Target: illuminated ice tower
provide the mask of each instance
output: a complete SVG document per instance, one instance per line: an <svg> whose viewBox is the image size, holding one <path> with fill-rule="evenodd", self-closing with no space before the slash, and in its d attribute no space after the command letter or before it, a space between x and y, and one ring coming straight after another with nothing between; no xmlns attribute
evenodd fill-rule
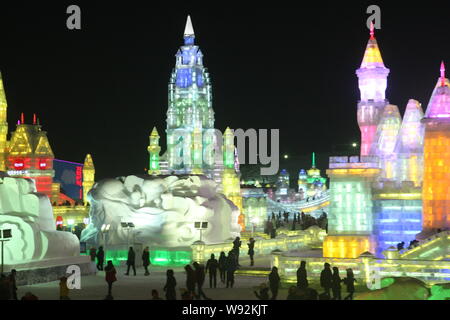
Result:
<svg viewBox="0 0 450 320"><path fill-rule="evenodd" d="M5 94L4 90L2 77L0 72L0 171L6 171L6 164L7 142L8 125L7 120L7 103Z"/></svg>
<svg viewBox="0 0 450 320"><path fill-rule="evenodd" d="M83 180L82 184L83 188L83 200L85 207L89 202L87 196L88 193L92 188L95 182L95 169L94 164L92 158L90 154L87 154L84 162L83 171Z"/></svg>
<svg viewBox="0 0 450 320"><path fill-rule="evenodd" d="M160 151L161 149L159 145L159 139L160 137L156 128L157 127L154 127L149 137L150 143L147 149L149 153L149 165L148 174L160 174L159 157Z"/></svg>
<svg viewBox="0 0 450 320"><path fill-rule="evenodd" d="M212 108L212 96L209 75L203 64L203 55L198 46L194 44L195 37L190 17L188 16L184 34L184 43L176 54L176 64L171 76L169 84L169 89L167 119L167 153L168 169L176 173L211 174L214 168L215 145L214 124L214 112Z"/></svg>
<svg viewBox="0 0 450 320"><path fill-rule="evenodd" d="M423 122L425 126L424 151L424 171L422 196L423 206L423 234L425 235L433 231L433 229L446 229L450 227L450 123L450 89L448 80L445 77L445 69L443 61L440 68L441 74L438 83L433 92L428 105Z"/></svg>
<svg viewBox="0 0 450 320"><path fill-rule="evenodd" d="M385 67L383 62L377 42L374 35L374 28L372 23L370 31L370 36L360 68L356 70L359 82L360 95L361 97L358 103L357 116L358 122L361 132L361 156L371 155L371 146L374 141L378 123L381 115L385 106L389 103L385 98L385 92L387 85L387 78L389 73L389 69Z"/></svg>

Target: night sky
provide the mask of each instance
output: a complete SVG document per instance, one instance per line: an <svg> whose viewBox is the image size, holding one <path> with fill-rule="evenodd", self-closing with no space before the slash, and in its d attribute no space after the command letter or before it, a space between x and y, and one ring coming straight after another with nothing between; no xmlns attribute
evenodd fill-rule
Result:
<svg viewBox="0 0 450 320"><path fill-rule="evenodd" d="M375 30L385 65L391 70L388 80L387 98L403 112L410 97L419 100L425 109L439 74L439 63L444 59L450 74L450 7L447 1L406 2L394 1L395 5L382 2L348 1L333 2L319 1L297 2L291 5L280 3L278 7L264 6L262 1L252 6L241 3L211 1L207 4L170 3L164 6L155 2L57 1L62 3L40 1L32 4L0 4L0 63L8 104L8 120L11 133L23 111L29 124L35 112L49 137L56 158L82 163L87 153L91 153L96 167L96 179L140 173L148 166L148 135L155 124L162 136L161 145L165 151L165 135L168 79L175 62L175 54L182 41L187 14L191 15L198 45L205 55L204 62L210 73L213 86L213 104L217 128L280 128L280 154L290 154L290 163L281 166L303 166L307 155L313 151L323 155L349 148L352 142L359 142L360 136L356 120L356 106L359 95L355 71L360 65L369 35L366 26L367 6L374 3L381 7L381 30ZM82 12L82 31L73 31L66 29L66 7L71 4L80 5ZM326 169L327 157L318 158L319 167Z"/></svg>

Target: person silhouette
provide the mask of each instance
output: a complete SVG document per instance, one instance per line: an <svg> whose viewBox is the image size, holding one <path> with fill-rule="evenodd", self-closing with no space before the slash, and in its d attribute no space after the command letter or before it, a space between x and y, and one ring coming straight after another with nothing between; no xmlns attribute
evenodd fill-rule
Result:
<svg viewBox="0 0 450 320"><path fill-rule="evenodd" d="M217 286L217 270L219 266L219 263L216 258L215 260L215 255L211 253L211 257L207 262L205 271L207 272L205 273L209 273L209 280L210 288L216 288Z"/></svg>
<svg viewBox="0 0 450 320"><path fill-rule="evenodd" d="M346 285L348 294L344 299L345 300L353 300L353 295L355 291L354 282L356 282L356 280L354 277L353 270L350 268L349 268L345 271L347 271L347 275L346 278L343 279L344 284Z"/></svg>
<svg viewBox="0 0 450 320"><path fill-rule="evenodd" d="M135 259L135 253L133 249L133 247L130 247L128 252L127 263L127 271L125 275L129 275L130 267L132 267L134 274L134 276L136 276Z"/></svg>
<svg viewBox="0 0 450 320"><path fill-rule="evenodd" d="M325 263L324 266L324 268L321 273L320 278L320 284L323 289L324 287L324 292L328 297L329 298L331 297L330 292L332 285L332 274L331 267L329 263Z"/></svg>
<svg viewBox="0 0 450 320"><path fill-rule="evenodd" d="M174 272L172 269L168 269L166 272L167 279L164 288L166 299L167 300L176 300L176 292L175 288L177 284L174 276Z"/></svg>
<svg viewBox="0 0 450 320"><path fill-rule="evenodd" d="M220 275L220 279L222 283L225 283L226 279L227 258L223 251L220 254L218 264L219 271Z"/></svg>
<svg viewBox="0 0 450 320"><path fill-rule="evenodd" d="M300 289L306 289L308 286L307 274L306 265L306 261L301 261L300 267L298 268L297 273L297 287Z"/></svg>
<svg viewBox="0 0 450 320"><path fill-rule="evenodd" d="M269 284L272 295L271 300L276 300L278 293L280 281L280 278L278 274L278 269L277 267L273 267L271 272L269 275Z"/></svg>
<svg viewBox="0 0 450 320"><path fill-rule="evenodd" d="M97 269L101 271L103 270L104 260L104 251L102 246L100 246L98 250L96 255L97 259Z"/></svg>
<svg viewBox="0 0 450 320"><path fill-rule="evenodd" d="M341 300L341 283L342 281L339 275L339 270L337 267L333 267L332 282L332 286L333 300Z"/></svg>
<svg viewBox="0 0 450 320"><path fill-rule="evenodd" d="M248 254L250 257L250 266L254 266L254 250L255 242L254 238L251 237L249 240L248 247Z"/></svg>
<svg viewBox="0 0 450 320"><path fill-rule="evenodd" d="M186 282L187 294L193 297L195 297L196 296L195 291L196 280L195 277L195 273L191 266L190 265L186 265L184 268L186 272Z"/></svg>

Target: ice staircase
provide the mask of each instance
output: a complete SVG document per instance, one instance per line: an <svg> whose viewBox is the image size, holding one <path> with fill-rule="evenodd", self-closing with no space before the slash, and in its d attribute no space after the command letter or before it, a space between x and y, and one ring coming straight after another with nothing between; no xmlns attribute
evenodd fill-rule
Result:
<svg viewBox="0 0 450 320"><path fill-rule="evenodd" d="M419 245L409 250L401 252L400 257L402 259L432 260L450 260L450 231L444 231L433 235L429 237L425 240L419 242Z"/></svg>

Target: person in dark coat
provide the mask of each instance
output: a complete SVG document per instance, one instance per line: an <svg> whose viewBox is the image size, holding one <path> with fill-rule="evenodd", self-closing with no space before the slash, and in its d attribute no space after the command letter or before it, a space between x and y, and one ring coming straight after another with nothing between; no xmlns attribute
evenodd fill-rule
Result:
<svg viewBox="0 0 450 320"><path fill-rule="evenodd" d="M176 292L175 288L177 284L174 276L174 272L172 269L168 269L166 273L167 277L166 283L164 287L165 294L166 298L166 300L176 300Z"/></svg>
<svg viewBox="0 0 450 320"><path fill-rule="evenodd" d="M346 278L343 279L343 281L347 288L347 292L350 293L343 299L346 300L353 300L353 295L355 291L354 282L356 282L356 280L354 277L353 270L350 268L345 271L347 271L347 275Z"/></svg>
<svg viewBox="0 0 450 320"><path fill-rule="evenodd" d="M17 294L17 290L16 275L17 273L15 269L12 269L10 274L8 278L9 282L10 290L10 295L12 300L18 300Z"/></svg>
<svg viewBox="0 0 450 320"><path fill-rule="evenodd" d="M332 282L332 286L333 300L341 300L341 283L342 281L339 275L339 270L337 267L333 267Z"/></svg>
<svg viewBox="0 0 450 320"><path fill-rule="evenodd" d="M191 266L190 265L186 265L184 268L186 272L186 285L188 294L194 297L196 296L195 291L196 280L195 277L195 273Z"/></svg>
<svg viewBox="0 0 450 320"><path fill-rule="evenodd" d="M280 278L278 274L278 269L277 267L273 267L271 272L269 275L269 284L272 295L271 300L276 300L280 283Z"/></svg>
<svg viewBox="0 0 450 320"><path fill-rule="evenodd" d="M197 297L198 300L202 297L206 300L211 300L205 294L202 288L204 283L205 277L205 270L204 266L196 262L193 263L193 264L195 272L195 278L198 292Z"/></svg>
<svg viewBox="0 0 450 320"><path fill-rule="evenodd" d="M128 252L127 263L127 271L125 275L129 275L130 267L132 267L134 272L134 276L136 276L135 259L135 253L132 247L130 247Z"/></svg>
<svg viewBox="0 0 450 320"><path fill-rule="evenodd" d="M234 282L234 274L237 269L236 259L234 253L234 251L230 251L228 254L226 268L226 273L227 271L226 278L226 288L230 288L229 287L233 288Z"/></svg>
<svg viewBox="0 0 450 320"><path fill-rule="evenodd" d="M142 255L143 265L143 266L145 270L145 276L148 276L150 274L148 270L148 266L150 265L150 256L149 247L147 246L144 250Z"/></svg>
<svg viewBox="0 0 450 320"><path fill-rule="evenodd" d="M300 267L298 268L297 273L297 287L300 289L306 289L308 286L307 274L306 265L306 261L301 261Z"/></svg>
<svg viewBox="0 0 450 320"><path fill-rule="evenodd" d="M105 280L108 284L108 293L107 297L112 297L112 285L116 280L117 282L116 274L116 270L113 265L111 260L109 260L106 267L105 268Z"/></svg>
<svg viewBox="0 0 450 320"><path fill-rule="evenodd" d="M224 252L222 251L220 254L218 262L219 265L218 265L220 276L220 280L223 282L221 283L225 283L226 279L226 274L227 258Z"/></svg>
<svg viewBox="0 0 450 320"><path fill-rule="evenodd" d="M206 268L206 273L209 273L209 278L210 288L216 288L217 286L217 270L219 267L219 263L216 258L215 260L215 255L213 254L211 254L211 258L207 261Z"/></svg>
<svg viewBox="0 0 450 320"><path fill-rule="evenodd" d="M151 293L152 297L151 301L152 300L164 300L160 297L159 296L159 292L155 289L153 289Z"/></svg>
<svg viewBox="0 0 450 320"><path fill-rule="evenodd" d="M254 266L254 250L255 242L254 238L250 238L249 240L248 247L248 254L250 257L250 266Z"/></svg>
<svg viewBox="0 0 450 320"><path fill-rule="evenodd" d="M236 265L239 266L240 266L239 261L239 256L240 248L242 244L242 241L240 241L240 237L236 237L234 241L233 242L233 247L232 251L233 251L235 259L236 259Z"/></svg>
<svg viewBox="0 0 450 320"><path fill-rule="evenodd" d="M330 297L331 297L330 292L332 285L332 274L331 267L329 263L325 263L324 266L324 268L321 273L320 278L320 284L322 288L324 288L325 291L323 292Z"/></svg>
<svg viewBox="0 0 450 320"><path fill-rule="evenodd" d="M104 253L103 248L101 245L98 250L96 255L97 259L97 269L101 271L103 270L104 260Z"/></svg>

